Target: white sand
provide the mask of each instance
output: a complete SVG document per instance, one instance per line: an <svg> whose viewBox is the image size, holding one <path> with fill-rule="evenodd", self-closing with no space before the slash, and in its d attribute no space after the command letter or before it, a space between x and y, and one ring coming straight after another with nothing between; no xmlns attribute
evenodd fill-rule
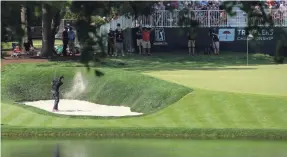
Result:
<svg viewBox="0 0 287 157"><path fill-rule="evenodd" d="M60 99L59 106L59 110L58 112L54 112L52 113L67 115L75 115L96 116L103 116L101 117L108 116L118 117L127 116L141 115L144 113L131 112L130 108L129 107L119 106L112 106L95 104L90 102L77 100ZM22 105L23 104L41 109L50 112L52 112L53 104L54 104L54 100L39 100L41 101L26 102L22 102Z"/></svg>

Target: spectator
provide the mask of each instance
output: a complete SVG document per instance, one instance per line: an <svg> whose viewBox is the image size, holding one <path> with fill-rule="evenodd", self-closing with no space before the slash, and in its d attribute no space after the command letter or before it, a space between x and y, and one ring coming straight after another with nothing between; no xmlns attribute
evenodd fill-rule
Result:
<svg viewBox="0 0 287 157"><path fill-rule="evenodd" d="M73 56L75 54L74 47L75 38L75 34L72 28L73 27L70 27L68 33L68 40L69 52L72 53Z"/></svg>
<svg viewBox="0 0 287 157"><path fill-rule="evenodd" d="M195 40L193 36L191 35L193 34L188 33L188 43L189 55L192 55L190 54L195 55Z"/></svg>
<svg viewBox="0 0 287 157"><path fill-rule="evenodd" d="M142 42L142 46L144 51L143 52L144 56L145 54L150 55L151 55L151 50L150 52L151 47L150 38L150 33L155 29L153 28L150 30L146 29L148 28L146 27L145 26L142 32L142 37L143 41Z"/></svg>
<svg viewBox="0 0 287 157"><path fill-rule="evenodd" d="M115 32L115 38L116 42L115 45L116 49L116 53L115 56L119 55L117 54L120 53L121 53L123 57L124 56L125 56L123 49L123 42L124 38L122 29L120 28L120 24L117 24L117 28L118 27L116 31Z"/></svg>
<svg viewBox="0 0 287 157"><path fill-rule="evenodd" d="M113 30L111 28L108 34L108 56L114 56L114 50L115 38L115 34Z"/></svg>
<svg viewBox="0 0 287 157"><path fill-rule="evenodd" d="M65 27L63 33L62 31L62 36L63 48L62 52L63 56L67 56L67 49L68 41L69 41L67 29L69 28Z"/></svg>
<svg viewBox="0 0 287 157"><path fill-rule="evenodd" d="M211 32L212 38L213 47L214 53L215 55L219 55L219 49L220 47L218 34L216 34L214 30Z"/></svg>
<svg viewBox="0 0 287 157"><path fill-rule="evenodd" d="M136 33L136 40L139 54L141 55L142 53L142 29L140 25L139 28L137 32Z"/></svg>

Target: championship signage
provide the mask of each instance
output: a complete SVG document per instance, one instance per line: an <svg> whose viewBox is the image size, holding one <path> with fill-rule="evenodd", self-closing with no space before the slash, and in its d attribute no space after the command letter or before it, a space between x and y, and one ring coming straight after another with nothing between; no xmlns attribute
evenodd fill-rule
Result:
<svg viewBox="0 0 287 157"><path fill-rule="evenodd" d="M154 41L153 45L168 45L168 43L166 41L165 31L164 28L155 28L155 43Z"/></svg>

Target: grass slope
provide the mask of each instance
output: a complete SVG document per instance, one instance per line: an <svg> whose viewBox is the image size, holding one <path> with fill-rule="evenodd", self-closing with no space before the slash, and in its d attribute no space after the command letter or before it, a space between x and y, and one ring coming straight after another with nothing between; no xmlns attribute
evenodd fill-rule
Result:
<svg viewBox="0 0 287 157"><path fill-rule="evenodd" d="M115 70L106 68L100 69L106 74L101 77L95 77L93 72L87 72L85 68L65 67L60 67L62 64L51 65L47 64L33 65L25 64L27 65L13 65L5 66L2 75L2 100L27 101L51 99L51 81L56 74L65 76L65 83L63 86L63 93L70 91L73 85L73 78L76 72L81 72L84 78L84 82L87 83L87 89L82 93L74 97L74 99L79 99L102 104L111 105L123 105L131 107L132 110L138 112L148 113L156 111L166 106L175 102L185 95L192 91L191 89L176 84L163 81L147 76L132 72L128 72L121 70Z"/></svg>

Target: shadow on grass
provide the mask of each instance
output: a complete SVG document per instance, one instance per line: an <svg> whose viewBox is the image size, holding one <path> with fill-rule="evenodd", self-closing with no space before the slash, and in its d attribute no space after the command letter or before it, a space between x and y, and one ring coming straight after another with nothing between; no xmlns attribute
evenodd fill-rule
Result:
<svg viewBox="0 0 287 157"><path fill-rule="evenodd" d="M174 70L251 70L256 68L245 67L239 68L232 68L227 66L246 66L246 58L245 54L237 53L225 53L218 56L209 56L205 55L197 56L175 55L169 55L159 54L152 56L131 56L124 58L109 58L104 60L101 64L97 64L96 66L108 67L117 68L122 68L126 70L136 71L143 72L141 71ZM249 66L260 65L273 64L273 57L267 55L257 54L253 54L249 56Z"/></svg>
<svg viewBox="0 0 287 157"><path fill-rule="evenodd" d="M112 57L103 59L99 62L90 63L91 67L97 67L118 68L130 71L135 71L139 72L150 71L175 70L238 70L251 70L257 68L251 67L246 66L247 61L246 54L244 53L234 53L226 52L217 56L211 55L188 56L185 54L175 54L157 53L151 56L141 56L134 54L124 57ZM274 64L272 56L261 54L250 54L249 56L248 65L250 66L263 65ZM80 57L61 57L48 60L52 63L55 62L61 62L61 66L66 67L85 67L85 65L80 63ZM45 63L46 64L39 64L38 66L42 67L54 65ZM245 66L247 67L237 68L228 66Z"/></svg>

